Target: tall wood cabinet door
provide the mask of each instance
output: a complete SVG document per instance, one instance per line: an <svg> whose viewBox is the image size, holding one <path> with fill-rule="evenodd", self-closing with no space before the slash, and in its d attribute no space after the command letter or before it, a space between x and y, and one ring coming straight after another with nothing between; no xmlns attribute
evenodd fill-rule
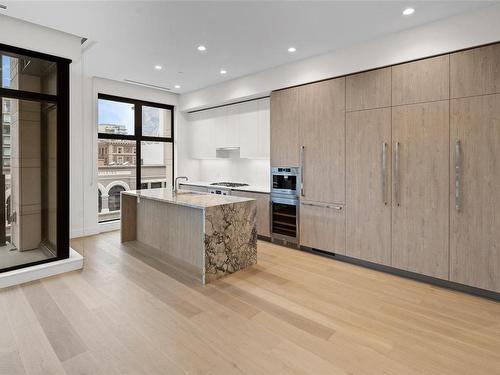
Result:
<svg viewBox="0 0 500 375"><path fill-rule="evenodd" d="M291 89L282 90L271 93L271 133L270 137L271 147L271 166L299 166L299 105L298 88L289 88Z"/></svg>
<svg viewBox="0 0 500 375"><path fill-rule="evenodd" d="M345 78L340 78L303 86L299 88L300 118L299 134L300 144L303 148L302 152L303 180L303 198L307 200L328 203L345 203Z"/></svg>
<svg viewBox="0 0 500 375"><path fill-rule="evenodd" d="M450 279L456 282L500 293L500 121L500 94L451 100L450 168L452 172L450 183L451 198L450 203L451 208L450 219L451 230L450 237Z"/></svg>
<svg viewBox="0 0 500 375"><path fill-rule="evenodd" d="M346 111L354 111L387 107L391 106L391 67L378 69L349 76L346 79Z"/></svg>
<svg viewBox="0 0 500 375"><path fill-rule="evenodd" d="M299 235L300 245L316 249L339 254L345 254L345 212L343 205L331 204L324 204L312 202L301 201L300 208L300 233Z"/></svg>
<svg viewBox="0 0 500 375"><path fill-rule="evenodd" d="M457 98L470 96L500 93L500 44L492 45L455 53L450 55L450 86L451 98Z"/></svg>
<svg viewBox="0 0 500 375"><path fill-rule="evenodd" d="M445 55L436 57L398 65L392 67L392 106L449 99L449 55Z"/></svg>
<svg viewBox="0 0 500 375"><path fill-rule="evenodd" d="M346 207L346 255L352 257L386 265L391 265L391 133L391 108L351 112L347 113L346 134Z"/></svg>
<svg viewBox="0 0 500 375"><path fill-rule="evenodd" d="M439 278L448 279L449 259L449 100L429 103L401 106L392 108L393 162L392 258L392 266L398 268Z"/></svg>

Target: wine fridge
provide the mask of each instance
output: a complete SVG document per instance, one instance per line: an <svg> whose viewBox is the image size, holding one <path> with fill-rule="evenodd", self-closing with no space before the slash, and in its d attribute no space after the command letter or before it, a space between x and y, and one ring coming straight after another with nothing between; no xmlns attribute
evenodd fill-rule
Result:
<svg viewBox="0 0 500 375"><path fill-rule="evenodd" d="M298 199L295 197L272 196L271 197L271 239L273 240L277 239L287 243L298 245Z"/></svg>

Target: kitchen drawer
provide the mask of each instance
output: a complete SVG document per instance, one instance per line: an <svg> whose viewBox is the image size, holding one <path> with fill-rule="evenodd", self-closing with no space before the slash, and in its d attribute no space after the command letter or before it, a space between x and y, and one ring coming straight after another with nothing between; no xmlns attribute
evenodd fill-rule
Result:
<svg viewBox="0 0 500 375"><path fill-rule="evenodd" d="M345 209L344 205L338 204L328 204L313 202L301 201L300 206L300 245L329 252L341 254L345 254Z"/></svg>

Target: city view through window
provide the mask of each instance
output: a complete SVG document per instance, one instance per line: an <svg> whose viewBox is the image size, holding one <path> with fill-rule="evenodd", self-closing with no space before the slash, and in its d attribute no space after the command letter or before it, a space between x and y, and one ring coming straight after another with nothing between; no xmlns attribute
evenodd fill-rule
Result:
<svg viewBox="0 0 500 375"><path fill-rule="evenodd" d="M99 222L109 221L119 219L120 213L120 195L122 191L130 190L172 187L173 170L172 107L161 105L146 104L139 101L116 98L110 98L100 94L98 101L98 202Z"/></svg>

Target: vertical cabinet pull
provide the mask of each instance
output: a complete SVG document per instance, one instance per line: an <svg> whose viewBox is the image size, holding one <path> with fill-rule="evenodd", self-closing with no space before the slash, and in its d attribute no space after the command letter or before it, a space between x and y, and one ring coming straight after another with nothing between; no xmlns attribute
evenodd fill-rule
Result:
<svg viewBox="0 0 500 375"><path fill-rule="evenodd" d="M400 143L396 142L395 146L394 155L394 192L395 202L397 206L400 206L400 201L399 180L399 153Z"/></svg>
<svg viewBox="0 0 500 375"><path fill-rule="evenodd" d="M304 183L304 162L305 146L300 146L300 193L303 198L305 196Z"/></svg>
<svg viewBox="0 0 500 375"><path fill-rule="evenodd" d="M387 180L387 143L383 141L382 146L382 166L381 170L382 178L382 200L385 206L386 204L387 206L387 188L386 184Z"/></svg>
<svg viewBox="0 0 500 375"><path fill-rule="evenodd" d="M461 164L462 160L461 147L461 141L457 140L455 144L455 207L458 212L461 208Z"/></svg>

